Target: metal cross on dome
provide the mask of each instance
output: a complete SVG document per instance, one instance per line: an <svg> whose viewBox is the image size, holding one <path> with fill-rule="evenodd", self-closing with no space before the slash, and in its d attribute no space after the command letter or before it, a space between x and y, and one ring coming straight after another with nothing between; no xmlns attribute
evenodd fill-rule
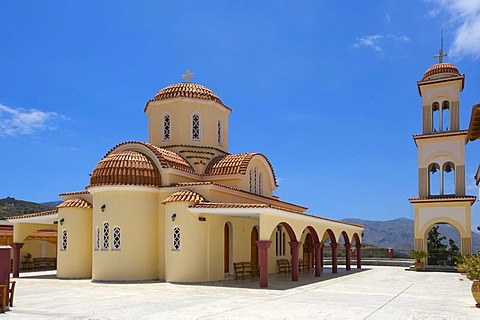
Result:
<svg viewBox="0 0 480 320"><path fill-rule="evenodd" d="M190 77L191 79L194 75L194 73L192 73L191 74L190 69L186 69L186 74L182 75L181 77L187 80L186 81L186 82L190 82Z"/></svg>
<svg viewBox="0 0 480 320"><path fill-rule="evenodd" d="M434 58L438 58L439 59L439 63L442 63L443 61L443 57L448 56L448 54L447 53L443 53L443 31L442 29L441 38L441 47L439 51L439 54L435 55Z"/></svg>

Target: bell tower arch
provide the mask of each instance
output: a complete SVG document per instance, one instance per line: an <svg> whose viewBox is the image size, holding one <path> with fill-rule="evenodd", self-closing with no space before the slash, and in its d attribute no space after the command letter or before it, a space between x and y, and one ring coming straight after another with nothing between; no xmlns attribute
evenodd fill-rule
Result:
<svg viewBox="0 0 480 320"><path fill-rule="evenodd" d="M447 55L440 49L439 54L434 57L440 60L428 69L417 84L419 93L422 99L422 133L412 136L418 149L418 197L408 199L414 207L414 250L427 251L426 230L436 223L447 223L452 224L457 228L461 238L460 249L462 254L470 254L472 249L471 232L471 205L475 202L475 197L466 195L465 184L465 147L468 130L460 130L460 94L463 90L464 86L465 75L459 73L458 69L452 64L443 62L443 57Z"/></svg>

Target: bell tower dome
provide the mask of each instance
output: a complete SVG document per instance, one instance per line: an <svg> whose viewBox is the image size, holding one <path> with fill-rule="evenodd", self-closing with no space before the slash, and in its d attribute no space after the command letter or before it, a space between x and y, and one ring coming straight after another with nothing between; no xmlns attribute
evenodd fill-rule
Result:
<svg viewBox="0 0 480 320"><path fill-rule="evenodd" d="M187 73L182 76L186 81L170 85L158 91L154 97L147 102L144 110L148 118L148 142L156 146L176 152L189 161L198 173L203 173L207 164L212 157L228 153L228 118L231 111L213 91L202 85L189 81L193 75L187 68Z"/></svg>

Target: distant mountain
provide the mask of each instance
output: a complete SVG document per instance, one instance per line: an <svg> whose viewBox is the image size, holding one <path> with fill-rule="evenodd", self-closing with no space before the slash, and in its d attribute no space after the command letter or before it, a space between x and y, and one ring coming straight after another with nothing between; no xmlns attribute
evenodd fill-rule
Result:
<svg viewBox="0 0 480 320"><path fill-rule="evenodd" d="M51 207L55 207L62 203L63 201L64 200L60 200L58 201L54 201L39 203L42 205L48 206Z"/></svg>
<svg viewBox="0 0 480 320"><path fill-rule="evenodd" d="M413 248L414 238L413 232L414 230L414 223L412 219L402 218L386 221L376 221L357 219L342 219L342 221L364 225L365 227L363 241L365 243L386 248L396 248L400 250L409 250ZM451 226L447 224L441 224L438 231L447 238L447 244L449 239L453 239L460 248L460 240L458 232ZM473 252L477 252L480 247L480 235L472 231L472 246Z"/></svg>
<svg viewBox="0 0 480 320"><path fill-rule="evenodd" d="M8 198L0 199L0 219L4 219L7 217L36 212L40 212L55 209L55 206L48 205L25 201L16 199L11 197L6 197Z"/></svg>

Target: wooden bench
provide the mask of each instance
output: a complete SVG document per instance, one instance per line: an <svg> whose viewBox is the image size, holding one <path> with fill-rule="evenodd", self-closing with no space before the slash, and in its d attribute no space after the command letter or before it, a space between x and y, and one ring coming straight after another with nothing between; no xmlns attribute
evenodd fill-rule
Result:
<svg viewBox="0 0 480 320"><path fill-rule="evenodd" d="M310 271L310 263L309 265L308 261L305 261L301 259L299 261L299 270L305 270Z"/></svg>
<svg viewBox="0 0 480 320"><path fill-rule="evenodd" d="M283 273L282 272L286 273L291 271L291 265L289 260L287 259L279 259L277 260L277 264L279 272L279 273Z"/></svg>
<svg viewBox="0 0 480 320"><path fill-rule="evenodd" d="M250 277L259 276L259 270L258 266L252 264L252 262L234 262L234 273L235 279L239 279L240 278L244 280L245 280L245 276Z"/></svg>
<svg viewBox="0 0 480 320"><path fill-rule="evenodd" d="M56 258L53 258L43 257L41 258L34 258L33 261L34 268L37 269L51 267L56 268Z"/></svg>
<svg viewBox="0 0 480 320"><path fill-rule="evenodd" d="M7 306L13 307L13 301L15 289L16 281L10 281L10 288L7 288L7 285L0 285L0 312L3 313L5 312ZM9 292L9 297L8 295Z"/></svg>

